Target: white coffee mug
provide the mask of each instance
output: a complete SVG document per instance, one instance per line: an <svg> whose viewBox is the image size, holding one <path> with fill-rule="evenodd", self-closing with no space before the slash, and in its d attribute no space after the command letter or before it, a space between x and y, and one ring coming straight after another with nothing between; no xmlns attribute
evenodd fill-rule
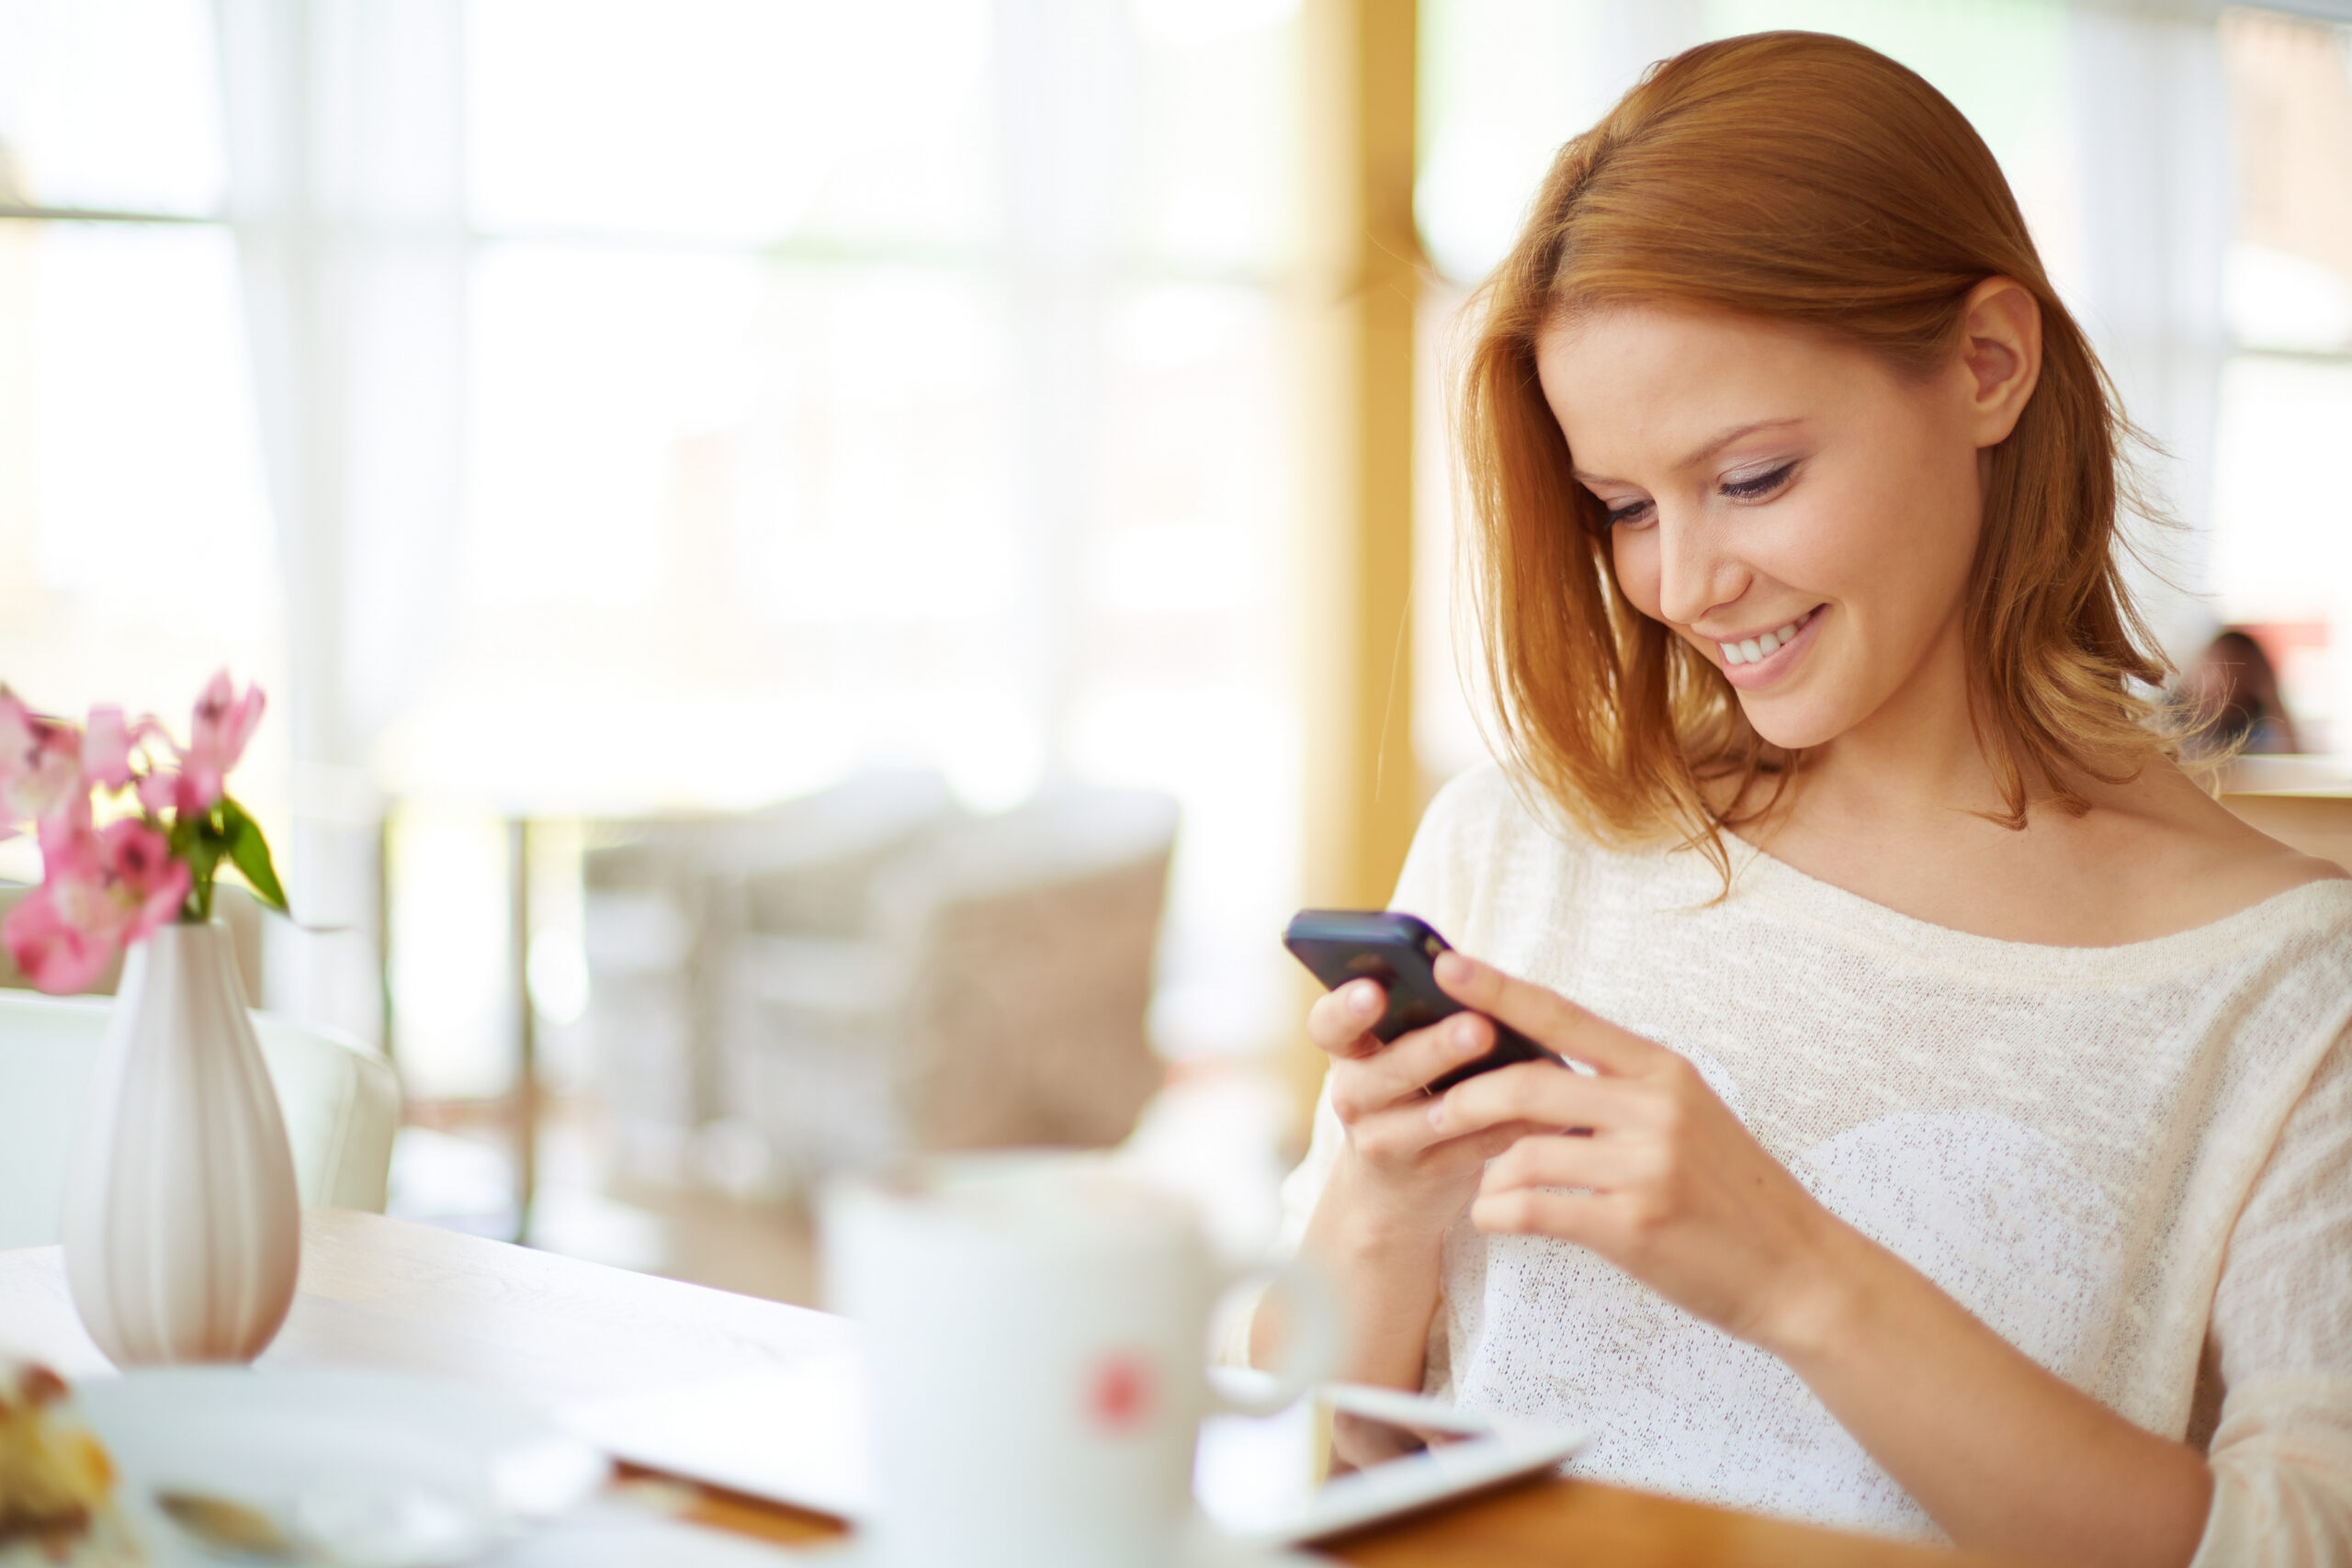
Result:
<svg viewBox="0 0 2352 1568"><path fill-rule="evenodd" d="M1208 1320L1215 1302L1241 1277L1213 1261L1186 1204L1074 1163L970 1180L933 1171L893 1181L857 1181L831 1189L822 1208L823 1258L831 1305L865 1325L876 1506L865 1560L885 1568L1171 1568L1194 1529L1192 1475L1199 1422L1213 1408L1238 1404L1233 1390L1213 1393L1204 1375ZM1334 1302L1311 1270L1297 1262L1270 1271L1291 1302L1285 1327L1291 1362L1250 1407L1280 1408L1334 1369L1340 1333Z"/></svg>

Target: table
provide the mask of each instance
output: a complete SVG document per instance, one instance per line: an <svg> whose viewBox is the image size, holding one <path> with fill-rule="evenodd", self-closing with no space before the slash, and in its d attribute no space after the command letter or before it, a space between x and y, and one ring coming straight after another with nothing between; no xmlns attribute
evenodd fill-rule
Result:
<svg viewBox="0 0 2352 1568"><path fill-rule="evenodd" d="M854 1337L849 1324L825 1314L582 1261L368 1213L321 1209L305 1214L300 1289L284 1329L262 1360L275 1366L343 1365L442 1375L498 1387L539 1403L615 1394L839 1351ZM1997 1561L1820 1530L1584 1482L1548 1478L1363 1531L1321 1549L1361 1568L1531 1568L1573 1562L1634 1568L1962 1568ZM58 1247L0 1252L0 1348L43 1359L71 1379L111 1370L73 1314ZM839 1533L835 1520L759 1500L701 1487L688 1517L776 1542L811 1541Z"/></svg>

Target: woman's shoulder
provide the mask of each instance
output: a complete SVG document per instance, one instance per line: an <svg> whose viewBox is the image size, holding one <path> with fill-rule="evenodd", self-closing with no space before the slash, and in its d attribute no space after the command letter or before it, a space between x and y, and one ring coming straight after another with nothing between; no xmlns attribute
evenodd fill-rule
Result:
<svg viewBox="0 0 2352 1568"><path fill-rule="evenodd" d="M2122 886L2120 891L2145 906L2153 923L2172 931L2197 931L2260 908L2320 923L2352 942L2352 876L2339 864L2281 841L2264 832L2176 771L2152 776L2122 812L2109 814L2110 825L2099 857ZM2309 888L2304 897L2284 897Z"/></svg>
<svg viewBox="0 0 2352 1568"><path fill-rule="evenodd" d="M1690 847L1663 831L1653 837L1628 837L1592 826L1577 810L1548 791L1541 782L1508 763L1489 761L1455 774L1436 791L1425 810L1414 845L1414 854L1439 853L1455 860L1487 858L1518 863L1532 860L1566 872L1604 865L1637 879L1655 874L1687 878L1690 862L1702 859Z"/></svg>
<svg viewBox="0 0 2352 1568"><path fill-rule="evenodd" d="M1510 773L1499 763L1490 759L1454 774L1436 788L1423 815L1423 831L1437 829L1449 831L1474 825L1492 826L1499 816L1514 812L1526 816L1526 803L1522 800Z"/></svg>
<svg viewBox="0 0 2352 1568"><path fill-rule="evenodd" d="M1424 841L1454 856L1547 847L1570 854L1586 854L1599 848L1597 841L1534 782L1499 762L1488 761L1453 776L1436 791L1424 813L1416 845L1417 853Z"/></svg>
<svg viewBox="0 0 2352 1568"><path fill-rule="evenodd" d="M1516 919L1551 922L1554 912L1604 864L1628 853L1605 845L1532 781L1502 764L1490 761L1467 770L1441 786L1426 809L1397 888L1395 907L1422 915L1460 941L1470 931L1497 929Z"/></svg>

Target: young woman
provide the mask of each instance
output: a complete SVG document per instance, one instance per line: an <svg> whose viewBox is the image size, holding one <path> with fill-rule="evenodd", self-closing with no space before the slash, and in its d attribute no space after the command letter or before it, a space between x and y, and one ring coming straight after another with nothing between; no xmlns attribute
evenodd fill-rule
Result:
<svg viewBox="0 0 2352 1568"><path fill-rule="evenodd" d="M2245 828L2180 771L2152 719L2160 667L2117 570L2121 416L2081 332L2053 293L1995 160L1959 113L1915 74L1850 41L1781 33L1706 45L1665 63L1556 160L1519 243L1485 289L1461 407L1485 644L1501 703L1506 763L1454 781L1430 807L1396 897L1459 944L1439 974L1452 994L1595 1071L1518 1065L1429 1097L1421 1086L1488 1045L1490 1024L1466 1014L1381 1048L1364 1032L1382 998L1363 980L1318 1001L1309 1032L1333 1057L1313 1149L1288 1189L1305 1246L1335 1270L1361 1314L1352 1375L1597 1430L1582 1473L1766 1510L2086 1563L2352 1562L2352 879Z"/></svg>

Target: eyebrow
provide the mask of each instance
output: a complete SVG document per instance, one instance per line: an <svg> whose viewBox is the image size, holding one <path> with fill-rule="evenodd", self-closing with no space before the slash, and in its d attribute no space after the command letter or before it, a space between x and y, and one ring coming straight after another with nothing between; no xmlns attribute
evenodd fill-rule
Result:
<svg viewBox="0 0 2352 1568"><path fill-rule="evenodd" d="M1758 432L1804 423L1804 416L1785 416L1779 418L1752 422L1724 431L1684 457L1674 466L1676 471L1689 468L1713 456L1723 448L1746 436ZM1572 476L1586 485L1621 483L1625 481L1589 473L1579 468L1572 468Z"/></svg>

